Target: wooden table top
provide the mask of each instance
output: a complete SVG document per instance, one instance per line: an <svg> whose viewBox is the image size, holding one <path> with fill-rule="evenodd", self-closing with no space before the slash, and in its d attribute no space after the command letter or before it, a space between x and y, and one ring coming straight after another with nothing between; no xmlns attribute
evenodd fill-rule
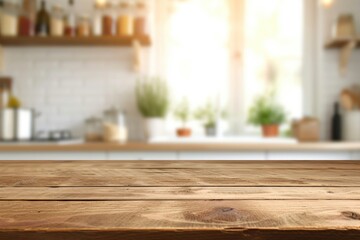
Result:
<svg viewBox="0 0 360 240"><path fill-rule="evenodd" d="M43 162L4 161L0 163L0 240L58 240L62 239L91 240L135 240L139 239L162 240L188 239L215 240L301 240L353 240L360 239L360 162L352 161L291 162L269 161L198 161L194 162L144 161L77 161L65 162L47 161Z"/></svg>

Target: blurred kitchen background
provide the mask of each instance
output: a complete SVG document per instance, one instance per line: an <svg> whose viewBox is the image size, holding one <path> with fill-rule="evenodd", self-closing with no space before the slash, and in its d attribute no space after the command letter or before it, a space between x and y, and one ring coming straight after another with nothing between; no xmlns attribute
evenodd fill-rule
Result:
<svg viewBox="0 0 360 240"><path fill-rule="evenodd" d="M360 159L360 55L357 49L360 45L360 1L356 0L43 0L0 0L0 108L0 159L113 159L212 159L216 160L237 159L343 159Z"/></svg>

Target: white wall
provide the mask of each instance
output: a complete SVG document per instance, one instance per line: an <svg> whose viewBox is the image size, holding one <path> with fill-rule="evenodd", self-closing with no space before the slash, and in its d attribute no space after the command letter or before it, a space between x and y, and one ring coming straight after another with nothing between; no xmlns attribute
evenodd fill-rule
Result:
<svg viewBox="0 0 360 240"><path fill-rule="evenodd" d="M80 48L54 48L5 48L6 74L12 76L14 80L14 93L19 96L25 107L35 108L43 114L38 120L39 130L66 129L74 130L76 134L81 134L84 119L91 116L101 116L104 110L113 106L118 107L127 111L130 130L133 138L137 138L139 132L137 123L141 119L137 112L133 93L137 77L132 71L132 48L90 48L86 47Z"/></svg>
<svg viewBox="0 0 360 240"><path fill-rule="evenodd" d="M315 101L316 111L322 122L322 127L323 137L329 138L331 119L333 111L333 103L338 100L338 96L343 88L348 87L355 83L360 84L360 51L356 50L352 56L348 70L347 76L341 76L338 69L339 50L328 50L324 49L324 43L330 39L333 26L339 14L350 13L356 18L357 30L360 34L360 0L335 0L333 5L330 9L323 8L319 8L318 15L318 48L317 73L316 82Z"/></svg>

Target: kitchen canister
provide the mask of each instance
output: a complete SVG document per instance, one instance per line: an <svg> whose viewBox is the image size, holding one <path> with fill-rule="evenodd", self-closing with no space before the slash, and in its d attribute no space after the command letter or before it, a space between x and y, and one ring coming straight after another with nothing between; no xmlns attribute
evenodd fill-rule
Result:
<svg viewBox="0 0 360 240"><path fill-rule="evenodd" d="M343 114L343 139L344 141L353 142L360 141L360 110L357 110L353 111L349 111Z"/></svg>
<svg viewBox="0 0 360 240"><path fill-rule="evenodd" d="M115 142L126 143L126 142L128 138L128 132L126 124L126 120L125 112L118 111L117 109L113 108L104 112L103 133L103 137L105 142Z"/></svg>
<svg viewBox="0 0 360 240"><path fill-rule="evenodd" d="M52 14L50 24L50 32L51 36L58 37L63 36L64 32L65 25L64 20L64 13L63 9L59 6L55 5L52 10Z"/></svg>
<svg viewBox="0 0 360 240"><path fill-rule="evenodd" d="M27 109L19 108L16 109L12 108L5 108L0 110L0 141L29 141L33 139L34 133L35 121L39 114L35 111L31 109Z"/></svg>
<svg viewBox="0 0 360 240"><path fill-rule="evenodd" d="M0 25L1 35L4 36L16 36L18 33L18 19L19 7L17 4L7 1L5 3L4 1L4 6L0 8Z"/></svg>

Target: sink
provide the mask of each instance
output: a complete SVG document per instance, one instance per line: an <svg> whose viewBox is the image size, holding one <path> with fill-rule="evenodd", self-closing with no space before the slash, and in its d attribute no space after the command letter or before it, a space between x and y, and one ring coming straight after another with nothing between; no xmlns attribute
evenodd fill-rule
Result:
<svg viewBox="0 0 360 240"><path fill-rule="evenodd" d="M254 136L243 136L239 137L192 137L188 138L168 137L161 137L148 140L150 144L255 144L257 143L262 144L266 143L271 144L295 144L299 142L295 139L291 138L283 138L279 137L275 138L266 138Z"/></svg>

